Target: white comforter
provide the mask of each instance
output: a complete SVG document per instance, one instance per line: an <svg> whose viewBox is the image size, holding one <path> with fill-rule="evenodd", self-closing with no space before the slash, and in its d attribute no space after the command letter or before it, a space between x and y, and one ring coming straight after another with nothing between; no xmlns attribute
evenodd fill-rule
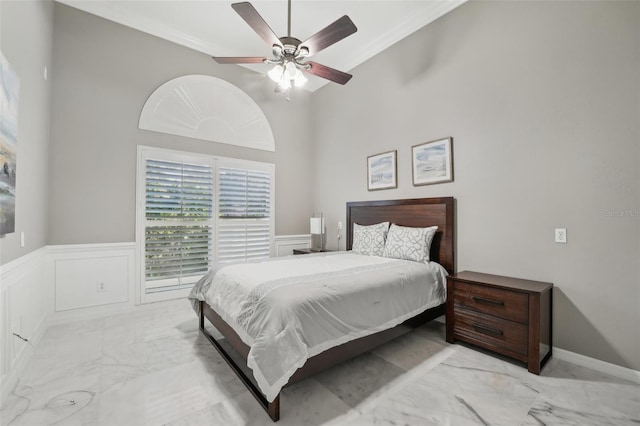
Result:
<svg viewBox="0 0 640 426"><path fill-rule="evenodd" d="M196 284L190 296L196 308L199 300L206 301L236 332L250 348L248 363L259 386L269 401L273 401L295 371L305 363L307 359L329 348L394 326L445 301L445 279L447 272L442 266L434 262L427 264L381 257L360 255L349 252L338 252L284 257L254 262L225 265L211 271Z"/></svg>

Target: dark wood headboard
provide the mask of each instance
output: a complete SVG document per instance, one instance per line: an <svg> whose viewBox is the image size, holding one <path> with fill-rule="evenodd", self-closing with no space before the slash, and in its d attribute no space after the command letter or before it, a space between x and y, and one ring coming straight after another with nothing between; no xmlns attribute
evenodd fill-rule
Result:
<svg viewBox="0 0 640 426"><path fill-rule="evenodd" d="M394 200L354 202L347 202L347 250L351 250L353 239L353 224L370 225L387 221L401 226L420 227L425 227L437 225L438 229L431 246L430 259L439 263L450 273L454 273L455 266L454 247L454 197L442 197L440 198L429 198Z"/></svg>

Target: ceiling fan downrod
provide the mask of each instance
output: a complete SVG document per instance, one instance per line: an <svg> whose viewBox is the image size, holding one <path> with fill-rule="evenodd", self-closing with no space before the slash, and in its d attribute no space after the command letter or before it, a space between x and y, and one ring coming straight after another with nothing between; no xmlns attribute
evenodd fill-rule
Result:
<svg viewBox="0 0 640 426"><path fill-rule="evenodd" d="M288 28L287 35L290 39L291 35L291 0L288 0Z"/></svg>

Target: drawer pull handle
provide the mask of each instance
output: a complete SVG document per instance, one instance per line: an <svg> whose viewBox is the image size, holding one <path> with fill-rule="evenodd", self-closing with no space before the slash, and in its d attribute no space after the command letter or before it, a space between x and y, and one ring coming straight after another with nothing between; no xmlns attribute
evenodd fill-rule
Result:
<svg viewBox="0 0 640 426"><path fill-rule="evenodd" d="M504 306L504 302L502 301L489 299L473 296L472 298L475 302L480 303L491 304L493 305Z"/></svg>
<svg viewBox="0 0 640 426"><path fill-rule="evenodd" d="M497 336L503 336L503 331L498 329L479 324L475 323L474 322L473 327L474 329L479 332L485 334Z"/></svg>

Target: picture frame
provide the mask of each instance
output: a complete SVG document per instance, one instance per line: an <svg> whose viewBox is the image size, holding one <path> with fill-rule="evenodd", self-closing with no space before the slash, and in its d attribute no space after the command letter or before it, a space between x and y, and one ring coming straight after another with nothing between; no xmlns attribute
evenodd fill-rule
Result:
<svg viewBox="0 0 640 426"><path fill-rule="evenodd" d="M15 233L16 182L18 135L18 120L20 85L19 77L4 55L0 52L0 170L0 236Z"/></svg>
<svg viewBox="0 0 640 426"><path fill-rule="evenodd" d="M394 150L373 155L367 157L367 187L369 191L389 189L397 188L397 150Z"/></svg>
<svg viewBox="0 0 640 426"><path fill-rule="evenodd" d="M449 182L453 182L453 171L452 138L447 137L412 146L412 177L414 186L418 186Z"/></svg>

